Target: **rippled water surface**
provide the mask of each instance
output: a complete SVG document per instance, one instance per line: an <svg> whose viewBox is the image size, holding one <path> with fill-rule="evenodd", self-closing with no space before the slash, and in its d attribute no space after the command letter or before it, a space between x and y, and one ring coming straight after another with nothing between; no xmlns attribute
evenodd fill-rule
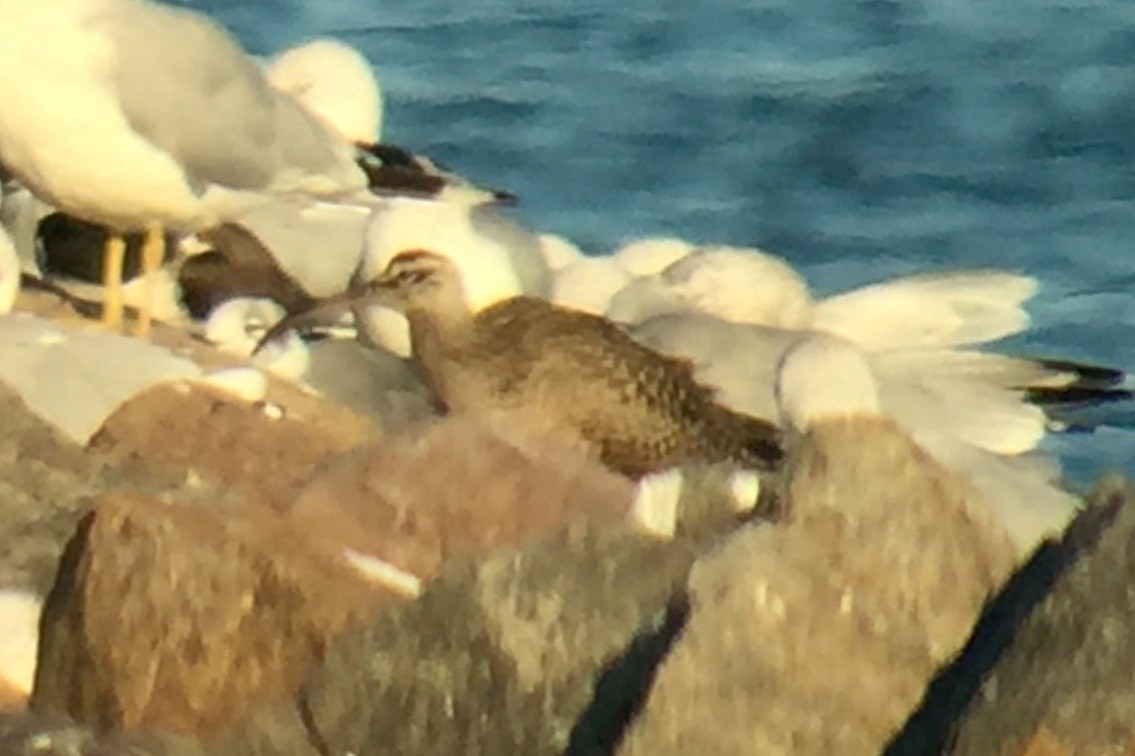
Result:
<svg viewBox="0 0 1135 756"><path fill-rule="evenodd" d="M567 235L590 252L603 253L628 237L666 233L697 241L757 245L787 257L822 294L910 271L993 265L1025 271L1041 279L1041 293L1031 305L1035 328L1006 348L1135 367L1135 342L1128 333L1135 316L1135 105L1135 2L1111 1L941 0L708 0L694 4L664 0L475 2L342 0L195 0L187 4L217 16L254 52L267 53L317 35L336 35L360 47L378 69L387 97L385 139L429 154L485 184L508 187L522 196L521 217L534 227ZM1052 441L1074 478L1083 481L1112 466L1135 472L1135 420L1128 411L1107 429Z"/></svg>

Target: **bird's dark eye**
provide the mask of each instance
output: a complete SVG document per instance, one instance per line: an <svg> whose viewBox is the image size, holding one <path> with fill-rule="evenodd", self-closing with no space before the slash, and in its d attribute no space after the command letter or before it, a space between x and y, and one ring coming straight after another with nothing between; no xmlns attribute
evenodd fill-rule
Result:
<svg viewBox="0 0 1135 756"><path fill-rule="evenodd" d="M430 277L429 271L420 270L407 270L398 273L395 279L398 284L418 284Z"/></svg>

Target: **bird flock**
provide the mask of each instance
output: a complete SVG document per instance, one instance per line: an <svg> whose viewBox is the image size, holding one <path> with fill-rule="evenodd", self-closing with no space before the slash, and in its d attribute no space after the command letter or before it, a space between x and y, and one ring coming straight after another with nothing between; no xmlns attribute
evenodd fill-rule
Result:
<svg viewBox="0 0 1135 756"><path fill-rule="evenodd" d="M614 389L589 393L586 381L602 386L609 345L569 355L561 338L531 336L546 317L617 331L615 353L640 349L712 394L714 407L778 429L779 443L788 448L822 422L865 419L864 448L883 417L927 452L925 464L942 465L992 502L1025 553L1075 515L1078 498L1061 486L1058 465L1037 449L1052 423L1034 396L1110 397L1118 392L1123 373L1000 354L987 345L1028 328L1025 304L1038 288L1034 278L1001 269L953 271L903 277L819 299L788 261L761 250L696 243L674 238L637 239L602 255L586 255L566 238L524 227L506 212L514 197L441 169L426 157L382 142L383 96L370 62L345 43L322 38L261 61L246 53L225 30L202 14L145 0L0 0L0 173L6 177L0 237L0 314L16 307L21 273L42 277L51 251L34 230L55 213L104 228L104 242L88 250L101 261L102 328L119 330L128 306L138 311L133 330L145 337L153 314L281 375L304 382L318 347L289 330L321 321L343 325L364 347L419 362L443 411L460 393L461 363L439 385L402 301L375 295L377 283L424 274L405 271L407 252L444 258L470 318L519 298L545 303L515 316L515 346L538 354L534 368L471 400L472 408L487 404L532 406L522 398L560 390L541 370L571 370L576 392L600 394L612 412L643 397ZM123 289L123 261L131 238L141 239L141 275ZM549 422L591 426L589 420L551 408ZM262 333L278 323L264 349L255 349ZM185 306L191 291L199 308Z"/></svg>

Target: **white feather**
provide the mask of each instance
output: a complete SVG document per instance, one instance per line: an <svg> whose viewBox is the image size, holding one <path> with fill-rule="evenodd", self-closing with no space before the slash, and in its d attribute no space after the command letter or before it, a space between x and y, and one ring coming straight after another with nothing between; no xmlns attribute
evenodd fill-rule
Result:
<svg viewBox="0 0 1135 756"><path fill-rule="evenodd" d="M1074 373L1053 368L1031 359L975 350L943 349L897 350L874 355L875 364L893 374L927 372L939 377L976 382L986 385L1010 389L1018 389L1024 387L1062 387L1071 384L1076 378Z"/></svg>
<svg viewBox="0 0 1135 756"><path fill-rule="evenodd" d="M307 110L321 119L323 123L349 142L373 145L381 140L383 100L379 83L369 63L363 55L352 47L336 40L324 38L293 47L277 55L264 66L266 78L273 87L292 96Z"/></svg>
<svg viewBox="0 0 1135 756"><path fill-rule="evenodd" d="M783 260L759 250L719 246L699 248L669 266L658 275L659 280L675 293L687 307L711 314L728 321L782 327L804 327L809 323L812 301L806 282Z"/></svg>
<svg viewBox="0 0 1135 756"><path fill-rule="evenodd" d="M1044 538L1059 535L1077 511L1079 500L1058 486L1058 466L1050 459L1037 454L1015 455L982 449L970 443L941 417L917 426L901 422L915 442L928 452L936 462L973 486L997 514L1024 557ZM776 380L776 395L782 419L789 426L805 432L819 423L834 419L886 415L895 416L894 409L881 404L875 376L865 356L847 341L827 336L811 336L788 349L780 365ZM957 408L955 404L926 403L922 407L939 406L946 415ZM1006 420L994 417L989 424L995 427ZM975 417L979 413L976 406L966 416Z"/></svg>
<svg viewBox="0 0 1135 756"><path fill-rule="evenodd" d="M864 287L823 300L814 307L812 328L842 336L871 352L895 349L960 346L985 343L1020 331L1027 327L1030 318L1020 305L1035 294L1036 282L1033 278L995 270L912 276Z"/></svg>
<svg viewBox="0 0 1135 756"><path fill-rule="evenodd" d="M1059 536L1076 514L1081 500L1059 487L1059 466L1050 458L1037 454L1014 456L999 455L974 447L947 435L930 431L911 434L915 441L932 455L940 464L959 475L976 488L996 513L1017 546L1019 554L1024 557L1031 553L1043 538Z"/></svg>
<svg viewBox="0 0 1135 756"><path fill-rule="evenodd" d="M1043 410L1025 401L1021 391L1008 389L974 380L936 374L933 359L919 365L909 361L902 372L896 371L882 359L871 359L881 386L884 410L912 432L931 430L950 435L973 446L995 453L1012 455L1030 451L1038 445L1046 431L1046 417Z"/></svg>
<svg viewBox="0 0 1135 756"><path fill-rule="evenodd" d="M237 367L233 368L224 368L208 372L195 381L221 391L239 400L250 404L264 400L266 396L268 387L265 375L259 369L247 367Z"/></svg>
<svg viewBox="0 0 1135 756"><path fill-rule="evenodd" d="M1034 449L1044 435L1047 423L1042 410L1026 402L1020 387L1031 385L1034 377L1049 385L1070 377L1026 360L970 351L938 349L863 355L878 384L880 408L910 431L937 430L993 453L1016 454ZM658 316L627 329L636 340L662 352L692 361L698 381L717 389L719 401L737 411L774 421L778 418L774 395L775 369L791 346L810 332L730 323L703 313L687 312Z"/></svg>
<svg viewBox="0 0 1135 756"><path fill-rule="evenodd" d="M664 237L652 237L635 240L624 244L612 253L611 257L634 277L650 276L659 273L670 265L689 254L695 248L690 243L676 238Z"/></svg>
<svg viewBox="0 0 1135 756"><path fill-rule="evenodd" d="M611 297L632 279L629 273L609 257L593 257L579 260L560 270L555 276L552 288L552 301L560 305L595 314L602 314L608 307Z"/></svg>
<svg viewBox="0 0 1135 756"><path fill-rule="evenodd" d="M422 580L414 575L372 555L359 552L349 548L345 548L342 553L344 561L364 578L376 584L384 586L401 595L411 599L417 598L422 593Z"/></svg>

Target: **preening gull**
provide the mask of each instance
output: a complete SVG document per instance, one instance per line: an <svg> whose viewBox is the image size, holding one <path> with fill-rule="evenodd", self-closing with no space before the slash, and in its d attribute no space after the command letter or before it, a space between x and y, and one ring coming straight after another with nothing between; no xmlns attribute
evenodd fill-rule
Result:
<svg viewBox="0 0 1135 756"><path fill-rule="evenodd" d="M1001 454L1018 454L1035 448L1047 430L1044 410L1025 401L1030 387L1062 387L1076 382L1076 369L1054 369L1049 363L995 354L970 348L1022 330L1029 322L1021 304L1035 292L1036 282L1027 276L992 270L909 276L815 302L802 278L783 261L755 250L717 248L695 251L656 276L635 280L614 298L608 312L628 323L632 334L655 349L692 360L701 380L718 388L726 405L759 417L774 417L772 368L801 333L829 333L842 336L865 352L879 386L881 407L911 431L927 428L950 434L973 446Z"/></svg>
<svg viewBox="0 0 1135 756"><path fill-rule="evenodd" d="M965 485L979 493L1017 547L1020 558L1026 557L1044 538L1058 536L1078 510L1078 500L1058 486L1056 464L1041 455L1001 456L969 445L952 436L929 429L911 433L885 414L874 372L865 355L848 341L824 333L803 337L786 350L777 368L774 390L780 421L806 443L825 443L824 434L833 434L831 454L872 457L872 461L861 465L865 478L882 465L893 468L895 480L923 486L923 490L911 490L910 496L940 495L943 489L956 489L964 494ZM836 496L868 495L872 487L892 485L889 479L863 480L862 491L835 491Z"/></svg>
<svg viewBox="0 0 1135 756"><path fill-rule="evenodd" d="M269 81L278 91L286 93L343 139L357 146L375 160L363 162L374 193L413 194L424 197L440 196L450 199L463 199L472 204L486 202L515 203L516 197L510 192L476 186L460 175L443 170L429 158L382 141L384 99L380 83L368 61L358 50L339 40L320 38L285 50L265 63L264 69Z"/></svg>
<svg viewBox="0 0 1135 756"><path fill-rule="evenodd" d="M581 254L573 258L565 258L562 263L554 266L555 274L552 290L552 300L558 304L601 315L608 313L613 296L624 290L636 290L631 284L637 278L653 276L687 255L694 248L689 243L670 238L644 238L627 243L609 255L588 257ZM546 250L546 256L555 249Z"/></svg>
<svg viewBox="0 0 1135 756"><path fill-rule="evenodd" d="M692 249L652 275L641 275L613 297L606 314L618 322L639 323L656 314L679 311L695 311L707 313L732 322L754 323L767 326L804 327L808 324L812 300L806 284L785 260L758 250L718 246Z"/></svg>
<svg viewBox="0 0 1135 756"><path fill-rule="evenodd" d="M259 67L220 26L196 12L141 0L0 0L0 47L6 54L0 73L0 161L36 195L75 217L106 225L113 231L106 244L103 273L106 288L102 322L116 328L122 320L121 275L124 231L147 231L142 270L148 275L160 262L162 227L191 230L207 227L275 194L346 196L366 189L368 177L356 162L354 148L332 133L293 99L271 87ZM137 330L148 333L150 314L145 306Z"/></svg>
<svg viewBox="0 0 1135 756"><path fill-rule="evenodd" d="M985 343L1022 330L1029 320L1021 305L1036 293L1036 281L1027 276L993 269L911 275L815 301L805 280L783 259L760 250L720 246L697 248L653 276L641 277L614 297L606 314L619 322L639 323L656 314L681 311L701 311L731 322L790 328L809 328L841 335L870 350L952 347Z"/></svg>
<svg viewBox="0 0 1135 756"><path fill-rule="evenodd" d="M694 245L681 239L670 237L649 237L633 240L624 244L611 253L611 257L634 277L642 277L656 274L687 255L694 250Z"/></svg>
<svg viewBox="0 0 1135 756"><path fill-rule="evenodd" d="M271 86L290 95L344 139L356 145L375 145L381 140L384 107L382 91L369 62L358 50L338 40L321 38L288 49L275 56L265 64L265 72Z"/></svg>

